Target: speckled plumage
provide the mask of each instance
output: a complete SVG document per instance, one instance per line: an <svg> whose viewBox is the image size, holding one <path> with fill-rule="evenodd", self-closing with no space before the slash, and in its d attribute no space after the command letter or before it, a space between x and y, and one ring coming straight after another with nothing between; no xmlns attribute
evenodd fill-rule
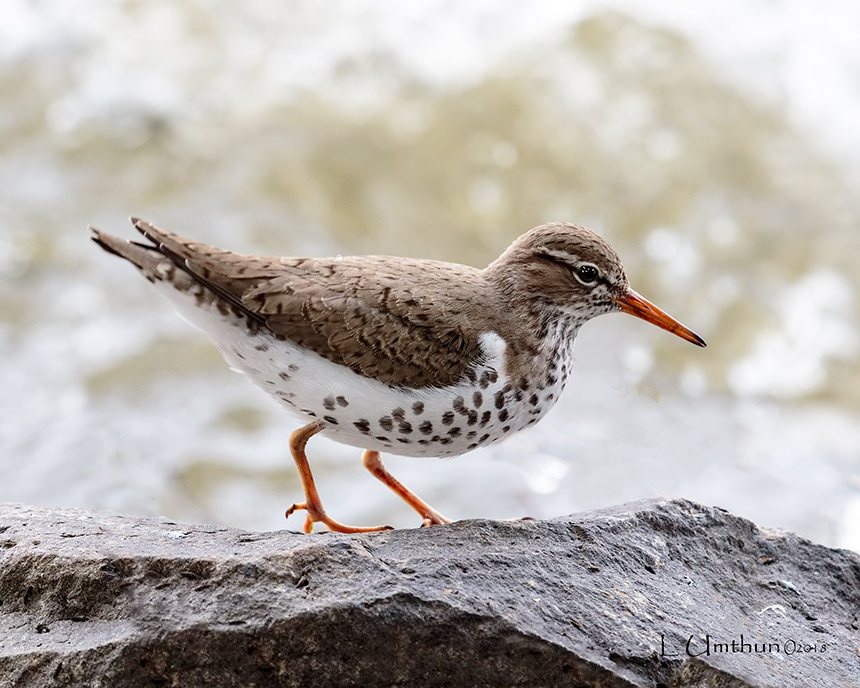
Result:
<svg viewBox="0 0 860 688"><path fill-rule="evenodd" d="M619 257L601 237L580 226L558 223L543 225L524 234L485 269L435 261L379 256L324 258L286 258L243 256L186 239L139 220L132 221L150 243L127 242L94 229L94 239L105 249L129 260L175 304L186 318L209 335L230 365L243 373L318 431L346 444L369 450L414 456L454 456L498 440L536 422L557 401L570 371L573 342L581 324L595 315L622 309L630 291ZM686 328L671 320L673 331L689 339Z"/></svg>

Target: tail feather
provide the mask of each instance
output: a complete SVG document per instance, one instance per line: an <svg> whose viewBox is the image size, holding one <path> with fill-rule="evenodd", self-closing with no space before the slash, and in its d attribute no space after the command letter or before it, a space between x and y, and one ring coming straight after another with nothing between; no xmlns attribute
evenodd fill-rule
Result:
<svg viewBox="0 0 860 688"><path fill-rule="evenodd" d="M214 254L229 254L230 252L187 239L167 230L159 228L139 218L131 217L130 219L134 227L147 239L153 244L155 249L167 256L179 264L184 264L192 259L197 259Z"/></svg>
<svg viewBox="0 0 860 688"><path fill-rule="evenodd" d="M247 256L191 240L169 231L160 228L137 218L131 218L132 223L139 232L157 247L159 251L168 256L184 269L191 271L194 275L212 280L228 291L245 290L247 280L271 277L278 274L277 258L257 258L251 266Z"/></svg>
<svg viewBox="0 0 860 688"><path fill-rule="evenodd" d="M126 259L147 275L155 276L158 265L164 261L164 257L155 246L125 240L102 231L90 226L89 229L92 233L91 239L104 250L113 255Z"/></svg>
<svg viewBox="0 0 860 688"><path fill-rule="evenodd" d="M224 301L251 320L264 324L266 318L250 310L242 303L241 296L247 285L242 283L242 279L224 280L217 274L218 260L242 260L243 256L189 240L136 218L130 218L135 228L152 243L148 244L125 240L103 232L91 226L92 240L107 252L125 259L135 265L149 281L163 280L168 282L181 291L187 291L192 284L198 284L208 290L211 299Z"/></svg>

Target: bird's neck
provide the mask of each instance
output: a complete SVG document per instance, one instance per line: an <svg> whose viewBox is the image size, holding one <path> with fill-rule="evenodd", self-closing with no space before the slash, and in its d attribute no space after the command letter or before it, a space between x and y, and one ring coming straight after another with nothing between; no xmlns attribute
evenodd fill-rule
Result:
<svg viewBox="0 0 860 688"><path fill-rule="evenodd" d="M569 316L561 315L553 308L537 308L527 316L528 325L519 330L520 335L513 346L509 346L509 354L507 374L511 379L521 380L524 376L533 380L543 380L545 385L556 387L558 392L562 390L570 372L573 360L573 344L581 322Z"/></svg>
<svg viewBox="0 0 860 688"><path fill-rule="evenodd" d="M560 314L553 309L546 309L540 320L541 324L538 332L544 334L541 338L540 357L548 359L571 358L574 342L582 323L579 319L567 314Z"/></svg>
<svg viewBox="0 0 860 688"><path fill-rule="evenodd" d="M544 369L556 365L569 371L572 358L574 341L581 326L588 318L571 308L567 310L553 302L552 295L547 293L542 282L543 276L534 272L535 265L506 260L504 255L484 270L484 276L498 295L500 303L508 316L507 323L511 333L505 332L509 345L514 342L510 352L513 356L513 367L519 369Z"/></svg>

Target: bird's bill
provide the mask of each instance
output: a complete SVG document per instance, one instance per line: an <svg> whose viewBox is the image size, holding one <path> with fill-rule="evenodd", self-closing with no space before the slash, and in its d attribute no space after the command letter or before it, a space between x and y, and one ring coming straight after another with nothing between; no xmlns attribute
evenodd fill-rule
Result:
<svg viewBox="0 0 860 688"><path fill-rule="evenodd" d="M706 343L702 338L633 290L628 288L627 294L615 300L623 312L635 316L670 332L698 346L705 347Z"/></svg>

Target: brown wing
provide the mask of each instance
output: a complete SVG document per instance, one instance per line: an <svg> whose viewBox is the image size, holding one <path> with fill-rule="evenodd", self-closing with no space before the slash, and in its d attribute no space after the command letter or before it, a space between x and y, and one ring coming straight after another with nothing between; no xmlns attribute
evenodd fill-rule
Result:
<svg viewBox="0 0 860 688"><path fill-rule="evenodd" d="M278 336L304 346L331 361L345 365L356 372L389 384L416 387L443 386L458 381L481 355L474 303L480 304L482 295L490 299L479 269L432 261L371 256L337 259L247 257L191 241L136 219L135 226L181 269Z"/></svg>

